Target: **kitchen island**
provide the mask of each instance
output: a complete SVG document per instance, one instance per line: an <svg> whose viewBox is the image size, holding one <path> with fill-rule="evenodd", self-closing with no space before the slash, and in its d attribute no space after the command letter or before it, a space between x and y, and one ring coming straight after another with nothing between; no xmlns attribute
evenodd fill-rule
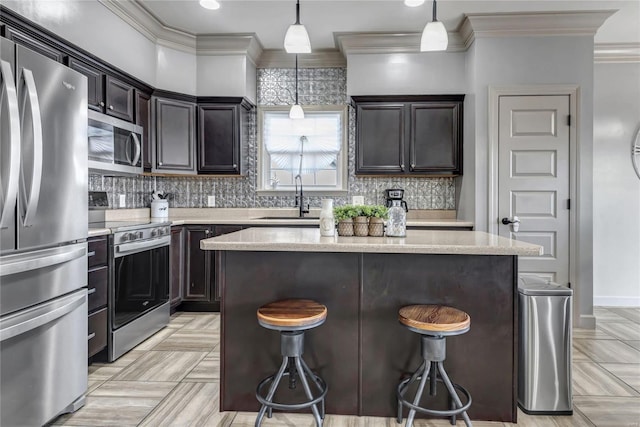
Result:
<svg viewBox="0 0 640 427"><path fill-rule="evenodd" d="M329 387L326 404L327 413L391 417L396 413L395 389L402 377L416 368L420 361L420 338L399 324L396 313L401 306L412 304L445 304L466 311L472 319L469 333L448 339L446 368L452 379L468 389L474 399L469 413L472 419L515 422L517 413L517 256L540 256L541 247L480 232L409 230L406 238L374 237L320 237L318 229L284 228L252 228L201 241L201 249L216 251L216 269L221 301L221 411L257 411L259 407L254 395L257 382L276 371L280 358L278 333L260 327L256 319L256 309L265 303L286 298L310 298L327 305L328 316L325 324L307 333L304 356L310 366L324 378Z"/></svg>

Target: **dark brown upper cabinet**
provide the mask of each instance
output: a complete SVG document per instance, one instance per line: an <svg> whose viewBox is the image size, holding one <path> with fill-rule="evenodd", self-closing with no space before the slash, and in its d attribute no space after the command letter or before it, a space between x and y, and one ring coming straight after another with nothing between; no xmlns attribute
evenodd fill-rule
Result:
<svg viewBox="0 0 640 427"><path fill-rule="evenodd" d="M223 98L218 102L208 102L212 99L207 97L207 102L198 103L198 174L242 174L242 162L243 142L247 134L248 114L251 110L252 106L242 98Z"/></svg>
<svg viewBox="0 0 640 427"><path fill-rule="evenodd" d="M142 145L143 167L145 171L151 171L152 165L152 161L151 140L150 136L151 130L151 97L148 95L139 91L136 91L135 98L135 110L136 124L143 127Z"/></svg>
<svg viewBox="0 0 640 427"><path fill-rule="evenodd" d="M356 96L352 98L355 104L357 129L356 142L356 175L446 175L453 176L462 174L463 95L417 95L415 96Z"/></svg>
<svg viewBox="0 0 640 427"><path fill-rule="evenodd" d="M154 133L152 137L155 143L155 163L152 168L153 172L165 173L196 174L195 136L196 110L196 103L161 97L154 97L152 104L152 116Z"/></svg>
<svg viewBox="0 0 640 427"><path fill-rule="evenodd" d="M24 46L30 49L58 62L62 62L63 56L61 52L44 41L39 39L34 35L30 35L17 29L7 26L3 26L2 29L1 35L17 44Z"/></svg>
<svg viewBox="0 0 640 427"><path fill-rule="evenodd" d="M94 67L72 57L67 57L65 63L71 68L86 76L88 80L88 108L131 122L134 122L134 87L115 78Z"/></svg>

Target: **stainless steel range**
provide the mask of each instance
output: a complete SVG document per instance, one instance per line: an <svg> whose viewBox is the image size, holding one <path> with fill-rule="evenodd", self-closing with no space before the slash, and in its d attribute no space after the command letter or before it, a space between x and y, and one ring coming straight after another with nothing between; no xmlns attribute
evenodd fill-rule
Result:
<svg viewBox="0 0 640 427"><path fill-rule="evenodd" d="M110 273L108 299L108 360L112 362L167 325L169 321L170 312L169 291L169 268L170 222L155 222L147 220L135 221L90 223L90 228L110 228L113 234L109 235L109 265Z"/></svg>

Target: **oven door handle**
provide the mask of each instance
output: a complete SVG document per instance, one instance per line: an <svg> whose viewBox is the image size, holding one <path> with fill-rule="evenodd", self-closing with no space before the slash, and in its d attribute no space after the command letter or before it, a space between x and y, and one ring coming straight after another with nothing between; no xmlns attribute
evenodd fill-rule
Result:
<svg viewBox="0 0 640 427"><path fill-rule="evenodd" d="M166 236L148 241L126 243L120 244L115 247L115 251L114 258L118 258L124 256L149 250L165 246L169 246L170 242L170 236Z"/></svg>

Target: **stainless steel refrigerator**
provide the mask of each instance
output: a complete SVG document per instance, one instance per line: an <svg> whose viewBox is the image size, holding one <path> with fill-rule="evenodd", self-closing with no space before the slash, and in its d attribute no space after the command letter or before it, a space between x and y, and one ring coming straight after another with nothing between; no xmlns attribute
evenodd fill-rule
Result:
<svg viewBox="0 0 640 427"><path fill-rule="evenodd" d="M64 66L5 39L0 39L0 126L0 406L0 426L30 426L43 425L61 413L74 410L83 405L87 386L87 92L87 78Z"/></svg>

